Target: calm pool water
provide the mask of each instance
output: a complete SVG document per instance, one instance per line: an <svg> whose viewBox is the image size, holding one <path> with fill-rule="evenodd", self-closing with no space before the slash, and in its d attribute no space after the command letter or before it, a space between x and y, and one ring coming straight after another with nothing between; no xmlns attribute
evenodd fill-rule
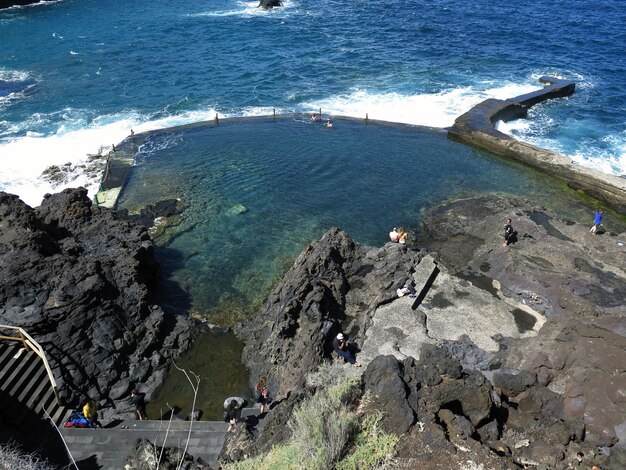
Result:
<svg viewBox="0 0 626 470"><path fill-rule="evenodd" d="M331 130L304 117L282 117L230 120L200 126L167 130L150 136L141 147L118 206L131 211L162 199L181 198L188 207L157 239L157 253L164 281L160 301L166 307L178 312L194 312L206 316L211 323L229 324L239 318L246 307L261 298L268 288L308 243L334 225L345 229L359 244L384 244L388 230L394 226L417 227L421 209L452 197L488 193L505 193L538 197L544 200L557 196L559 190L551 180L512 163L449 140L444 132L411 126L338 119Z"/></svg>

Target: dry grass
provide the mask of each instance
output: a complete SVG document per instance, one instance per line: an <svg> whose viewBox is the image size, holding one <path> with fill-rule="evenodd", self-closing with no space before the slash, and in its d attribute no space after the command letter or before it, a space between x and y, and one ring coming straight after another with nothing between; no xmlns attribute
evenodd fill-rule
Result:
<svg viewBox="0 0 626 470"><path fill-rule="evenodd" d="M54 470L57 468L50 464L45 460L32 453L23 453L17 446L9 444L0 445L0 470Z"/></svg>

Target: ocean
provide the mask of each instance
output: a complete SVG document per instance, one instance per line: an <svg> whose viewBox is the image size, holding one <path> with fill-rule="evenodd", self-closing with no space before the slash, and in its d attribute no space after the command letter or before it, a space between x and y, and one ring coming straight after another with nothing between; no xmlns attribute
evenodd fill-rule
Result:
<svg viewBox="0 0 626 470"><path fill-rule="evenodd" d="M499 124L499 129L526 141L568 155L576 162L609 173L626 174L626 41L626 14L620 2L583 0L518 2L390 0L383 4L337 0L287 0L281 9L260 11L256 3L233 0L175 1L60 0L0 11L0 190L18 194L27 203L36 207L45 193L83 184L95 194L99 176L84 170L89 155L105 152L130 133L212 119L217 112L221 117L252 116L318 110L337 116L350 116L444 128L453 124L454 118L488 97L507 98L539 88L539 77L550 73L577 82L575 95L533 107L528 119ZM48 166L70 163L67 181L55 184L40 176Z"/></svg>

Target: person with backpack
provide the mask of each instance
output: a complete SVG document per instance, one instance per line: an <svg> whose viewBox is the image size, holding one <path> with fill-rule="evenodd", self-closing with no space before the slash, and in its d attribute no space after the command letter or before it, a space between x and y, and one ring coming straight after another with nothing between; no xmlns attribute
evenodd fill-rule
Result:
<svg viewBox="0 0 626 470"><path fill-rule="evenodd" d="M262 376L255 385L254 390L254 396L256 403L260 403L260 413L262 414L266 411L266 407L270 401L269 395L269 391L267 387L267 378Z"/></svg>

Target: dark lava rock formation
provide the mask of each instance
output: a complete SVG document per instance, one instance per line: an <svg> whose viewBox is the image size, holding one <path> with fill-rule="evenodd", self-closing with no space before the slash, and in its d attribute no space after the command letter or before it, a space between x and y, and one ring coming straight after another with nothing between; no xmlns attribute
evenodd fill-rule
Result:
<svg viewBox="0 0 626 470"><path fill-rule="evenodd" d="M361 347L357 357L363 364L361 409L367 413L383 410L383 429L400 436L395 462L399 468L513 468L530 466L540 468L624 468L626 453L626 381L626 331L624 327L626 284L626 232L594 236L583 226L527 201L490 196L451 202L424 213L424 227L413 249L390 243L378 249L357 246L345 233L335 228L305 249L281 283L274 289L255 318L235 329L245 344L243 358L253 380L259 375L268 375L275 402L270 412L256 425L227 440L222 460L233 460L266 451L290 438L289 421L294 407L306 396L305 376L331 356L330 339L339 331L347 332ZM396 296L397 289L414 282L420 293L418 279L432 278L431 272L439 272L418 306L410 299ZM518 241L507 247L502 246L502 224L511 217Z"/></svg>
<svg viewBox="0 0 626 470"><path fill-rule="evenodd" d="M0 0L0 9L4 9L9 8L15 6L20 6L29 5L42 2L40 1L42 0Z"/></svg>
<svg viewBox="0 0 626 470"><path fill-rule="evenodd" d="M153 256L153 244L145 228L132 222L119 220L113 211L93 207L86 190L81 188L46 196L41 205L33 210L16 196L0 192L0 323L22 327L44 347L59 385L61 398L68 404L75 404L81 397L88 396L104 405L110 405L127 396L135 385L149 396L163 380L167 360L188 348L191 340L190 322L186 318L166 315L160 308L151 304L150 290L157 284L158 268ZM109 407L109 414L117 412Z"/></svg>
<svg viewBox="0 0 626 470"><path fill-rule="evenodd" d="M281 0L260 0L259 7L266 10L269 9L282 6L282 4Z"/></svg>

